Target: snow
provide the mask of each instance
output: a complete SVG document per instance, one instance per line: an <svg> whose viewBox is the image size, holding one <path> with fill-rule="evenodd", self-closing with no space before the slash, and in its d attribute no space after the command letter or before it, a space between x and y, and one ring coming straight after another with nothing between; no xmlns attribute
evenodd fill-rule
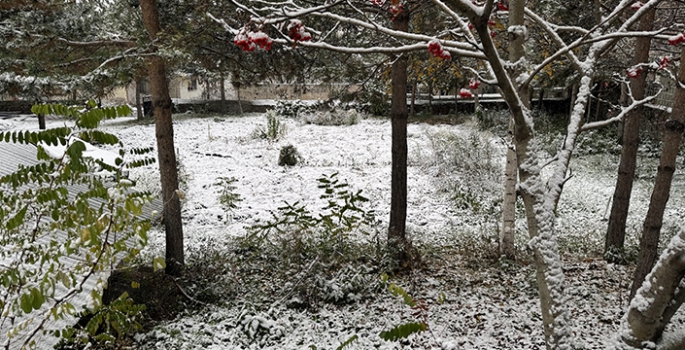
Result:
<svg viewBox="0 0 685 350"><path fill-rule="evenodd" d="M429 306L429 332L414 335L403 344L382 341L377 334L411 318L412 311L385 293L376 299L345 306L324 305L318 311L304 311L276 305L270 310L258 311L248 306L211 307L187 313L175 320L163 323L148 333L134 336L142 349L220 349L270 349L335 348L356 333L360 338L347 349L388 349L432 347L438 349L544 349L544 337L533 265L483 262L481 257L452 255L429 263L430 270L397 283L409 289L412 296L426 300ZM195 119L185 116L175 116L175 142L181 166L182 191L187 195L183 205L185 244L188 251L201 251L200 247L209 244L219 246L246 232L245 227L265 220L284 202L301 201L314 210L323 206L316 180L324 174L339 172L338 178L349 182L352 189L362 190L381 221L381 232L388 224L390 196L390 123L384 119L367 118L352 126L318 126L284 118L289 132L281 139L274 142L250 138L252 131L266 122L262 115ZM592 258L585 260L569 257L572 253L596 257L605 229L605 209L613 191L616 157L604 154L573 160L574 177L566 183L555 221L563 263L550 278L566 278L569 318L574 320L577 348L609 348L624 309L631 268L608 264ZM440 189L444 174L431 146L431 134L449 132L466 138L474 132L473 124L445 125L409 124L408 129L409 160L408 177L408 231L416 243L450 247L494 247L490 240L495 234L492 223L455 208L448 194ZM127 147L156 147L154 125L138 125L126 119L105 122L106 130L118 136ZM236 190L243 199L238 208L229 212L221 208L215 183L219 177L236 177ZM650 188L649 181L637 179L628 229L638 227L645 214ZM138 185L158 192L158 165L153 165L131 170L130 177ZM673 204L665 216L664 229L668 231L682 218L683 186L674 185ZM280 147L294 144L304 159L302 165L285 168L276 165ZM163 255L164 236L160 231L150 232L149 245L141 255L145 259ZM504 164L505 149L494 134L483 133L495 147L495 164ZM3 120L3 129L34 128L35 119L19 120ZM517 245L525 255L525 219L517 214ZM552 169L542 168L537 163L527 165L546 179L553 175ZM62 125L64 121L48 120L48 127ZM636 236L631 234L627 239L629 245L636 246ZM446 296L444 304L437 301L443 292ZM683 175L679 169L676 180Z"/></svg>

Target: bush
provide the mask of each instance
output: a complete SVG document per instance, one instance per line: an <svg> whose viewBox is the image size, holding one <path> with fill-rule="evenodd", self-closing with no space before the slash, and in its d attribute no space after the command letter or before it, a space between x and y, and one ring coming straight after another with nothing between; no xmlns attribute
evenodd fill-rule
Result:
<svg viewBox="0 0 685 350"><path fill-rule="evenodd" d="M301 159L300 155L296 148L292 145L287 145L280 150L278 164L280 166L295 166Z"/></svg>
<svg viewBox="0 0 685 350"><path fill-rule="evenodd" d="M262 262L264 271L271 271L269 279L273 282L272 288L281 290L281 301L291 307L315 307L318 303L325 302L338 304L355 302L363 299L378 288L377 270L384 253L379 244L374 244L377 223L373 211L364 209L360 206L368 200L358 191L351 191L347 183L340 181L336 173L318 179L319 186L324 192L321 197L328 202L320 214L314 214L305 206L297 202L292 204L288 203L278 209L266 223L251 227L250 234L239 240L243 251L250 251L253 258ZM372 238L370 242L361 239L368 236Z"/></svg>
<svg viewBox="0 0 685 350"><path fill-rule="evenodd" d="M345 110L334 108L332 110L316 112L317 113L310 113L302 116L301 121L307 124L326 125L351 125L358 124L362 118L361 114L354 109Z"/></svg>
<svg viewBox="0 0 685 350"><path fill-rule="evenodd" d="M501 195L501 167L493 161L496 151L490 140L479 133L473 131L466 137L450 132L441 131L429 136L434 156L433 165L438 167L439 177L443 182L439 185L443 191L450 193L456 207L460 209L468 209L475 213L492 215L496 214Z"/></svg>
<svg viewBox="0 0 685 350"><path fill-rule="evenodd" d="M238 203L243 200L240 195L234 191L237 189L233 184L238 181L235 177L219 177L214 185L219 187L219 201L225 211L230 211L238 208Z"/></svg>
<svg viewBox="0 0 685 350"><path fill-rule="evenodd" d="M306 104L299 100L278 100L273 111L280 116L287 117L296 118L308 113L312 113L312 108Z"/></svg>
<svg viewBox="0 0 685 350"><path fill-rule="evenodd" d="M280 119L277 115L275 111L270 110L265 113L266 121L266 125L257 127L253 133L253 138L265 139L270 141L274 141L282 137L286 134L287 130L286 125L282 123Z"/></svg>

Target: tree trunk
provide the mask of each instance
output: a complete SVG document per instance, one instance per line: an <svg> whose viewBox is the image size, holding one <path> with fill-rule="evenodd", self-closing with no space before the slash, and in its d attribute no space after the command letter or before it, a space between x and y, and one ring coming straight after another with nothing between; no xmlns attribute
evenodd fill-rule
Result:
<svg viewBox="0 0 685 350"><path fill-rule="evenodd" d="M614 262L623 262L623 253L626 224L636 166L636 160L639 142L639 132L640 120L643 112L641 106L628 113L624 119L623 128L622 149L616 185L613 197L605 243L604 256L607 261ZM632 62L633 65L648 62L651 37L637 37L635 48L635 55ZM642 74L638 79L633 79L630 87L633 97L639 100L644 98L646 74ZM648 31L652 28L655 16L655 8L643 15L639 25L638 31Z"/></svg>
<svg viewBox="0 0 685 350"><path fill-rule="evenodd" d="M418 86L417 81L415 78L413 81L412 88L411 101L410 110L410 114L413 118L415 115L415 103L417 92L417 88Z"/></svg>
<svg viewBox="0 0 685 350"><path fill-rule="evenodd" d="M515 260L515 208L517 196L516 194L517 176L517 161L515 148L513 144L507 146L504 186L504 195L502 207L502 229L500 233L499 251L500 255L504 255L509 259ZM508 140L513 141L514 127L514 122L510 120Z"/></svg>
<svg viewBox="0 0 685 350"><path fill-rule="evenodd" d="M224 115L227 111L227 106L225 90L225 78L223 72L220 75L220 89L221 107L221 111Z"/></svg>
<svg viewBox="0 0 685 350"><path fill-rule="evenodd" d="M166 273L177 277L182 274L184 266L183 234L182 227L180 199L178 193L178 175L173 134L173 126L171 116L172 105L169 90L164 59L159 56L153 56L149 61L149 71L152 103L154 110L154 115L158 153L158 157L161 179L162 194L164 206L163 211L163 219L166 235ZM156 41L157 33L161 30L156 0L140 0L143 24L152 42Z"/></svg>
<svg viewBox="0 0 685 350"><path fill-rule="evenodd" d="M640 248L640 254L631 291L631 298L635 293L636 289L641 285L646 275L652 268L656 257L661 228L663 221L663 215L668 199L673 176L676 166L676 160L685 127L685 90L678 88L675 93L673 106L670 118L665 124L664 141L656 178L647 214L643 226L643 230ZM685 49L682 49L678 79L681 82L685 81L685 63Z"/></svg>
<svg viewBox="0 0 685 350"><path fill-rule="evenodd" d="M396 252L396 257L401 267L407 267L410 259L411 249L406 237L407 188L407 122L408 114L406 97L407 93L407 60L405 54L395 58L391 68L391 75L392 97L390 114L392 129L392 148L391 197L390 216L388 236L388 242L392 251ZM409 16L404 12L396 16L393 22L393 29L401 31L408 31Z"/></svg>
<svg viewBox="0 0 685 350"><path fill-rule="evenodd" d="M516 199L517 171L518 166L517 161L516 152L513 145L507 149L502 210L502 228L500 232L499 253L510 259L515 259L515 211ZM513 82L522 72L521 68L514 64L525 57L525 36L515 34L514 32L509 32L509 58L513 67L519 68L510 72ZM524 25L524 13L525 1L521 0L510 0L509 22L509 26L519 26ZM527 88L522 91L519 89L520 99L524 104L529 100ZM514 122L510 120L509 133L513 138L514 130ZM528 104L524 106L529 109L530 105Z"/></svg>
<svg viewBox="0 0 685 350"><path fill-rule="evenodd" d="M135 81L135 97L136 101L137 117L138 120L143 120L144 116L142 107L141 102L141 90L140 86L141 84L141 80L139 79Z"/></svg>
<svg viewBox="0 0 685 350"><path fill-rule="evenodd" d="M664 316L674 300L681 299L678 290L681 281L685 275L685 229L671 239L667 249L663 252L657 264L647 277L649 282L641 285L630 305L626 316L621 325L619 335L619 341L631 347L642 349L644 341L656 342L661 333L666 325Z"/></svg>
<svg viewBox="0 0 685 350"><path fill-rule="evenodd" d="M38 117L39 127L40 130L45 130L46 128L46 119L44 114L38 114L37 117Z"/></svg>

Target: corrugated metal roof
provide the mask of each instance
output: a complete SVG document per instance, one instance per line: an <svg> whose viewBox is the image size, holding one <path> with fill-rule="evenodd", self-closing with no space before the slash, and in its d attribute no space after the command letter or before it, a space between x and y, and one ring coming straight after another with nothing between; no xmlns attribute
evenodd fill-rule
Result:
<svg viewBox="0 0 685 350"><path fill-rule="evenodd" d="M0 177L15 172L20 165L29 166L38 164L36 146L29 145L0 142ZM106 280L110 272L105 272L91 277L83 286L82 292L77 294L71 301L80 310L84 304L90 304L90 292L94 289L99 278ZM41 331L34 338L38 349L52 349L57 342L57 338L48 333L44 335ZM57 321L50 319L45 325L44 330L60 330L75 323L76 319L72 317ZM154 211L162 213L162 201L157 198L143 208L143 219L150 219ZM72 196L89 189L86 185L77 184L66 187ZM12 325L3 323L0 327L0 345L4 348L7 340L3 339ZM9 349L14 350L20 349L24 338L21 335L12 339ZM65 232L55 232L42 238L48 243L52 236L65 240L67 236ZM76 265L77 257L71 256L64 259L66 267ZM90 205L98 206L103 202L95 200ZM15 325L28 318L14 320ZM60 296L60 291L55 294ZM127 242L130 246L133 242ZM28 329L34 329L30 325ZM61 293L66 293L65 289Z"/></svg>

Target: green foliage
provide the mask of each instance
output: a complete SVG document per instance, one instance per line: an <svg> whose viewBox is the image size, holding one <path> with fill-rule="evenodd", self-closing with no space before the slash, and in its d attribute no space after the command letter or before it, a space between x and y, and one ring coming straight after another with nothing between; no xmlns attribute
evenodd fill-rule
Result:
<svg viewBox="0 0 685 350"><path fill-rule="evenodd" d="M142 325L138 321L142 319L145 305L139 304L134 304L125 291L121 296L108 305L97 305L93 310L87 309L81 313L81 320L76 326L68 327L61 331L57 331L58 335L63 338L63 343L81 343L86 344L90 342L100 343L113 342L121 339L142 329Z"/></svg>
<svg viewBox="0 0 685 350"><path fill-rule="evenodd" d="M412 334L421 332L427 330L427 316L428 308L423 300L416 300L412 297L401 287L392 283L388 286L388 290L396 297L401 297L404 304L414 310L413 315L421 319L421 322L408 322L394 327L388 331L382 331L379 336L384 340L393 341L406 338ZM389 277L384 273L381 278L384 285L388 283Z"/></svg>
<svg viewBox="0 0 685 350"><path fill-rule="evenodd" d="M380 337L385 340L390 341L395 341L401 339L406 338L412 334L421 332L427 330L426 324L422 323L413 322L409 322L397 326L388 331L383 331L380 333Z"/></svg>
<svg viewBox="0 0 685 350"><path fill-rule="evenodd" d="M286 125L282 123L280 119L273 110L268 110L265 115L266 119L266 126L259 126L253 133L253 137L256 138L265 139L270 141L274 141L282 137L286 134L287 130Z"/></svg>
<svg viewBox="0 0 685 350"><path fill-rule="evenodd" d="M361 195L361 191L351 191L347 183L339 180L336 173L318 178L318 187L324 192L320 197L328 202L319 213L314 214L304 205L298 202L285 204L272 214L272 218L264 223L253 226L247 236L239 241L244 250L250 250L254 256L266 260L263 269L271 269L271 278L287 281L285 287L289 290L286 304L299 307L313 306L320 302L346 303L357 301L376 288L378 284L372 274L384 253L379 245L358 243L358 238L371 235L378 225L373 212L362 207L368 200Z"/></svg>
<svg viewBox="0 0 685 350"><path fill-rule="evenodd" d="M37 160L32 164L22 165L14 172L0 178L0 258L4 262L0 274L0 324L13 324L8 332L10 344L30 345L32 337L42 329L45 319L61 320L75 314L78 309L71 303L89 279L95 281L98 272L107 270L122 261L126 262L135 257L147 240L148 222L140 218L142 207L150 198L149 194L132 191L130 181L121 177L123 168L135 166L124 161L125 151L121 150L115 166L82 156L87 147L80 137L104 144L122 145L116 137L95 129L102 118L111 118L129 113L128 108L94 108L79 110L59 105L34 105L34 111L57 114L74 119L74 126L34 132L30 131L0 134L2 142L12 142L30 147L36 146ZM43 145L62 146L65 152L55 158L49 156ZM93 175L90 169L109 170L117 181L110 183L106 177ZM97 306L102 302L97 291L89 296ZM140 149L131 152L144 157L149 150ZM114 322L111 311L103 322ZM99 286L104 282L101 277L94 283ZM113 313L117 305L111 305Z"/></svg>
<svg viewBox="0 0 685 350"><path fill-rule="evenodd" d="M242 201L241 195L235 192L237 188L233 185L238 181L235 177L219 177L217 181L214 185L220 187L219 192L219 201L224 209L224 210L229 211L233 210L238 208L238 203Z"/></svg>

